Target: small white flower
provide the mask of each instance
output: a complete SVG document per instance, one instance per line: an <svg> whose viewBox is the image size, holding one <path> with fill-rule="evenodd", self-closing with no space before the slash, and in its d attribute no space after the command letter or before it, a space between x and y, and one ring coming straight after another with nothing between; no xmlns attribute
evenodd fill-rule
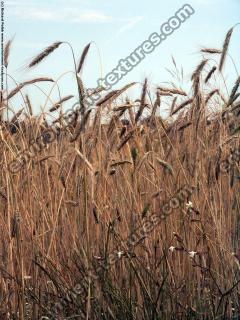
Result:
<svg viewBox="0 0 240 320"><path fill-rule="evenodd" d="M174 245L173 247L172 245L169 249L169 251L173 252L175 249Z"/></svg>
<svg viewBox="0 0 240 320"><path fill-rule="evenodd" d="M193 205L191 201L190 200L187 204L186 202L186 208L189 209L193 208Z"/></svg>
<svg viewBox="0 0 240 320"><path fill-rule="evenodd" d="M123 251L120 251L117 253L119 260L121 257L124 253Z"/></svg>
<svg viewBox="0 0 240 320"><path fill-rule="evenodd" d="M102 257L98 256L94 256L94 258L98 260L102 260Z"/></svg>
<svg viewBox="0 0 240 320"><path fill-rule="evenodd" d="M190 258L194 258L194 257L197 253L198 252L190 251L189 254Z"/></svg>

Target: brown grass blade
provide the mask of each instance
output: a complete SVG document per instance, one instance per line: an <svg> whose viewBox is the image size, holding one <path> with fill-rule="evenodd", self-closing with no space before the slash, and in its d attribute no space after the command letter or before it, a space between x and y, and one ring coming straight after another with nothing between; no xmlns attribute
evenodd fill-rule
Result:
<svg viewBox="0 0 240 320"><path fill-rule="evenodd" d="M214 66L207 75L205 79L205 84L210 80L212 76L215 72L217 69L217 68L218 67Z"/></svg>
<svg viewBox="0 0 240 320"><path fill-rule="evenodd" d="M196 68L191 77L192 82L193 81L198 78L199 78L202 71L204 67L208 61L209 60L206 59L202 60Z"/></svg>
<svg viewBox="0 0 240 320"><path fill-rule="evenodd" d="M201 51L202 53L215 54L221 54L222 52L222 50L214 48L202 48Z"/></svg>
<svg viewBox="0 0 240 320"><path fill-rule="evenodd" d="M132 86L136 84L136 82L132 82L134 83L131 83L125 86L121 89L119 90L114 90L109 93L104 97L97 102L96 105L97 106L101 106L106 104L107 103L111 103L113 101L120 95L127 90Z"/></svg>
<svg viewBox="0 0 240 320"><path fill-rule="evenodd" d="M85 113L83 118L82 121L78 123L78 125L75 130L73 138L69 141L72 142L76 141L80 134L84 129L89 117L92 110L91 109L89 110Z"/></svg>
<svg viewBox="0 0 240 320"><path fill-rule="evenodd" d="M48 111L52 112L56 111L63 103L73 98L75 96L71 95L69 95L65 97L59 100L59 101L55 103L53 107L49 109L51 110Z"/></svg>
<svg viewBox="0 0 240 320"><path fill-rule="evenodd" d="M174 94L180 95L187 96L187 93L180 89L174 88L168 88L162 87L158 87L157 89L163 92Z"/></svg>
<svg viewBox="0 0 240 320"><path fill-rule="evenodd" d="M22 113L24 109L23 107L22 109L21 109L15 114L11 120L11 123L14 123L19 117Z"/></svg>
<svg viewBox="0 0 240 320"><path fill-rule="evenodd" d="M30 99L28 95L27 96L26 94L25 99L28 109L30 115L33 116L33 112L31 103Z"/></svg>
<svg viewBox="0 0 240 320"><path fill-rule="evenodd" d="M80 73L84 64L84 62L88 53L91 43L90 43L86 45L84 49L80 58L79 65L78 63L77 73Z"/></svg>
<svg viewBox="0 0 240 320"><path fill-rule="evenodd" d="M10 50L12 43L13 40L11 39L12 40L8 40L4 48L3 59L4 66L7 68L9 63L9 58Z"/></svg>
<svg viewBox="0 0 240 320"><path fill-rule="evenodd" d="M232 89L229 99L227 106L233 105L231 104L236 100L235 97L239 87L240 83L240 76L239 76L235 83L234 87Z"/></svg>
<svg viewBox="0 0 240 320"><path fill-rule="evenodd" d="M57 41L59 42L55 42L51 45L46 48L39 54L29 63L28 67L31 68L35 66L40 63L40 62L46 58L62 44L64 42Z"/></svg>
<svg viewBox="0 0 240 320"><path fill-rule="evenodd" d="M137 124L137 122L141 116L146 105L146 100L147 88L148 82L147 78L146 78L143 85L142 92L141 96L139 109L135 117L135 121Z"/></svg>
<svg viewBox="0 0 240 320"><path fill-rule="evenodd" d="M233 28L231 28L227 33L225 38L223 46L222 53L219 65L219 70L222 71L226 58L227 54L230 41L233 31Z"/></svg>
<svg viewBox="0 0 240 320"><path fill-rule="evenodd" d="M173 115L182 109L186 106L192 103L193 102L193 98L189 99L184 102L177 107L172 113L172 115Z"/></svg>
<svg viewBox="0 0 240 320"><path fill-rule="evenodd" d="M207 104L212 97L217 93L220 91L217 89L213 90L207 95L205 102Z"/></svg>
<svg viewBox="0 0 240 320"><path fill-rule="evenodd" d="M54 80L50 78L44 77L40 77L42 78L38 78L27 81L24 82L19 84L16 88L11 91L7 97L7 100L10 99L14 96L26 86L29 85L39 82L54 82Z"/></svg>

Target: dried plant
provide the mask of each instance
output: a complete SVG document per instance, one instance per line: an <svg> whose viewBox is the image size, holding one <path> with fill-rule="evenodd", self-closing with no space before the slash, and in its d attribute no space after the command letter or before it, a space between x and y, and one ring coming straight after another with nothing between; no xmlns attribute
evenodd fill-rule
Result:
<svg viewBox="0 0 240 320"><path fill-rule="evenodd" d="M29 63L28 67L31 68L37 65L43 60L48 57L51 53L57 49L63 42L62 42L59 41L52 44L43 50L42 52L32 59L33 60Z"/></svg>
<svg viewBox="0 0 240 320"><path fill-rule="evenodd" d="M34 84L38 82L54 82L54 80L50 78L44 77L40 77L42 78L37 78L20 83L17 87L12 90L7 97L7 100L9 100L13 97L26 86L29 85Z"/></svg>
<svg viewBox="0 0 240 320"><path fill-rule="evenodd" d="M52 112L53 112L60 108L63 103L73 98L75 96L71 95L67 95L69 96L66 96L61 99L53 105L54 106L50 108L49 111Z"/></svg>
<svg viewBox="0 0 240 320"><path fill-rule="evenodd" d="M84 49L81 56L77 70L77 73L80 73L82 69L83 65L89 50L91 43L89 43Z"/></svg>
<svg viewBox="0 0 240 320"><path fill-rule="evenodd" d="M226 58L227 54L230 41L233 31L233 28L231 28L227 33L227 34L224 41L222 52L219 65L219 70L222 71Z"/></svg>
<svg viewBox="0 0 240 320"><path fill-rule="evenodd" d="M31 93L31 102L25 92L26 86L43 81L52 82L51 78L39 78L21 83L7 95L4 90L0 109L2 113L0 133L1 154L0 197L0 247L1 261L0 294L1 298L0 319L126 319L237 319L240 313L239 292L240 288L239 177L240 148L239 133L239 77L236 81L227 99L225 90L219 84L224 74L216 72L216 65L206 72L208 60L203 59L192 73L193 86L188 94L172 82L169 87L157 86L156 92L151 92L146 78L136 101L125 95L134 82L106 94L90 109L85 108L81 115L78 109L72 112L67 126L65 116L61 107L58 119L51 120L53 116L43 108L41 113L34 117L35 101ZM221 54L221 71L224 65L231 35L232 28L225 39L223 52L217 49L207 48L200 50L205 54ZM31 66L37 65L63 42L57 42L46 49L31 62ZM103 92L103 87L87 92L78 74L80 94L82 100L98 91ZM72 99L74 95L67 95L51 105L50 112L58 110L63 103ZM78 67L74 72L81 72L90 44L84 48ZM13 105L18 93L22 105ZM12 119L8 121L7 112L13 111Z"/></svg>
<svg viewBox="0 0 240 320"><path fill-rule="evenodd" d="M9 60L10 50L12 43L13 40L8 40L4 48L3 57L3 62L5 67L7 68L8 66Z"/></svg>

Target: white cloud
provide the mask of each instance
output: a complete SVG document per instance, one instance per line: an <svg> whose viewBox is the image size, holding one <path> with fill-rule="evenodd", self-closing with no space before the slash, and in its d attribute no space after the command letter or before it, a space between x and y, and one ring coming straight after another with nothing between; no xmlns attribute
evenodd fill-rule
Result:
<svg viewBox="0 0 240 320"><path fill-rule="evenodd" d="M111 22L113 21L113 17L107 15L99 11L95 10L89 10L79 11L74 8L75 9L67 9L67 14L70 20L71 18L73 23L86 22L91 22L106 23Z"/></svg>
<svg viewBox="0 0 240 320"><path fill-rule="evenodd" d="M120 23L120 28L116 32L113 38L118 38L121 34L134 28L137 23L141 21L144 18L140 16L127 18L118 17L114 17L103 12L99 10L93 9L87 9L84 5L85 0L78 0L78 5L74 5L74 0L68 0L68 6L65 1L65 3L59 4L61 0L57 0L58 3L54 0L49 4L42 2L36 2L32 0L8 0L8 6L10 9L8 14L18 19L29 21L49 22L53 23L57 22L78 24L81 23L117 23L118 27Z"/></svg>
<svg viewBox="0 0 240 320"><path fill-rule="evenodd" d="M217 1L215 0L195 0L194 3L194 4L203 5L209 5L207 6L212 5L217 3ZM218 0L218 1L218 3L221 1Z"/></svg>
<svg viewBox="0 0 240 320"><path fill-rule="evenodd" d="M143 17L139 16L138 17L134 17L129 19L126 24L119 29L116 34L115 37L119 37L121 34L134 28L135 25L142 20L143 20Z"/></svg>
<svg viewBox="0 0 240 320"><path fill-rule="evenodd" d="M29 5L29 2L25 1L12 0L8 0L7 5L7 6L11 7L9 6L24 6Z"/></svg>
<svg viewBox="0 0 240 320"><path fill-rule="evenodd" d="M102 12L95 10L81 10L77 8L73 7L64 7L48 6L34 5L30 3L27 5L19 4L15 1L10 2L12 8L9 14L20 19L29 20L33 20L55 22L82 23L88 23L86 22L95 23L107 23L112 21L113 19L112 17L107 15Z"/></svg>
<svg viewBox="0 0 240 320"><path fill-rule="evenodd" d="M133 29L137 23L143 20L143 17L139 16L138 17L134 17L126 19L118 19L118 22L124 23L124 25L118 29L111 39L107 40L105 43L106 45L110 45L114 40L121 36L125 32Z"/></svg>

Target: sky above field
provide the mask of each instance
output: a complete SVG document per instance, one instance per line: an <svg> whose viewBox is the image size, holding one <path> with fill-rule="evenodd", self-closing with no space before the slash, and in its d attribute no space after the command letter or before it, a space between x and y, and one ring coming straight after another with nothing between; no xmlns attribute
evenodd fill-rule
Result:
<svg viewBox="0 0 240 320"><path fill-rule="evenodd" d="M5 39L14 37L10 56L9 73L17 81L29 80L36 76L48 76L56 79L68 71L74 70L70 49L66 46L62 46L33 70L26 70L26 66L34 56L47 46L56 41L68 41L73 47L77 61L85 45L93 41L82 75L86 87L96 87L98 78L109 72L117 65L119 60L126 57L155 31L159 31L160 26L170 18L180 8L186 3L179 0L170 0L166 1L152 0L145 1L127 0L116 1L110 0L48 0L7 0L5 4ZM226 32L234 25L240 21L240 0L192 0L187 2L192 6L196 12L185 23L162 43L119 83L114 88L118 88L130 82L135 81L142 83L145 77L149 78L152 89L167 82L176 81L169 71L173 69L172 56L173 56L179 68L183 67L186 84L180 84L184 90L188 86L190 74L201 58L199 51L201 47L210 47L221 48ZM73 73L66 73L59 82L62 96L77 93ZM236 63L236 67L240 70L240 25L235 31L232 38L229 52ZM34 87L27 91L32 99L35 111L44 105L45 98L42 92ZM237 75L230 60L225 66L225 78L232 82ZM17 97L13 102L14 107L20 107L23 102ZM41 85L42 90L49 91L49 85ZM56 90L55 89L52 95L53 102L56 98ZM13 82L9 79L9 88L14 86ZM133 94L139 91L140 87L133 90Z"/></svg>

